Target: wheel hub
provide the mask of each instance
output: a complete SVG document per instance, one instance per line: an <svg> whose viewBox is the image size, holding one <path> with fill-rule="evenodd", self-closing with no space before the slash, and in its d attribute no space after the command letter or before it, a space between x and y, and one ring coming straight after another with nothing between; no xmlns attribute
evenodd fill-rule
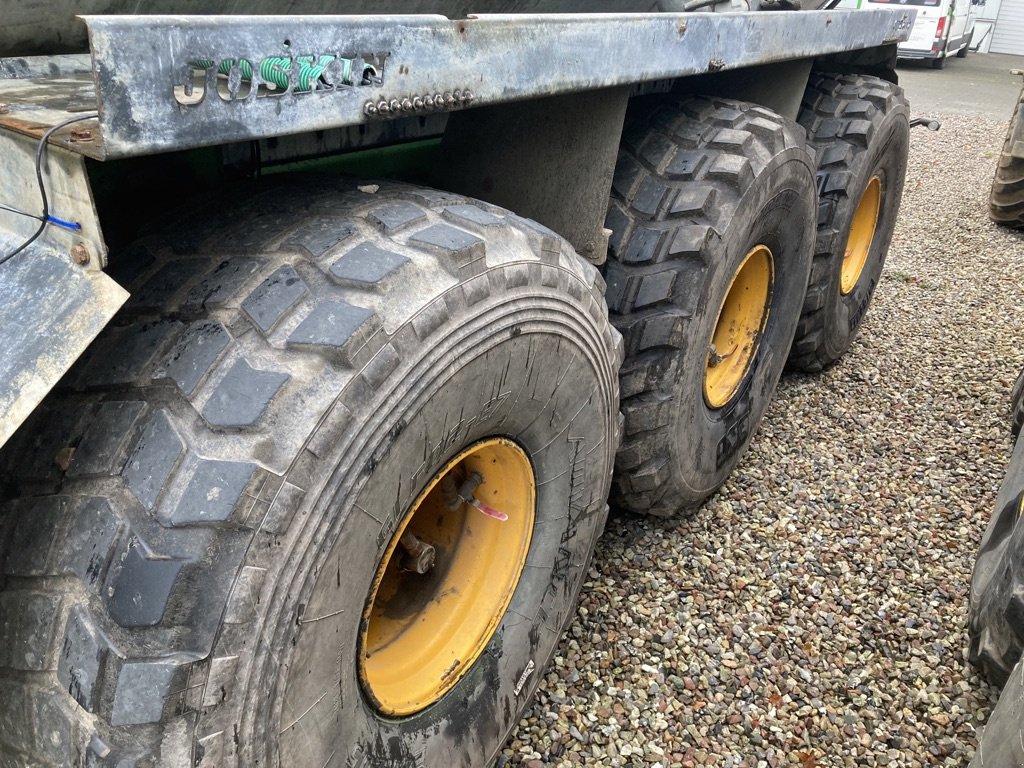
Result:
<svg viewBox="0 0 1024 768"><path fill-rule="evenodd" d="M774 277L774 259L771 251L766 245L757 245L748 252L734 276L721 306L709 346L704 381L704 395L707 406L718 409L729 403L735 395L755 356L760 339L768 320Z"/></svg>
<svg viewBox="0 0 1024 768"><path fill-rule="evenodd" d="M841 273L841 294L846 295L853 291L868 260L874 235L877 227L881 196L881 179L876 175L869 182L859 202L851 223L850 232L844 256Z"/></svg>
<svg viewBox="0 0 1024 768"><path fill-rule="evenodd" d="M524 568L532 537L535 513L535 480L529 458L517 444L505 438L491 438L474 444L453 458L425 487L400 524L379 565L364 611L359 653L359 674L365 692L384 715L407 716L425 708L449 692L485 649L509 605Z"/></svg>

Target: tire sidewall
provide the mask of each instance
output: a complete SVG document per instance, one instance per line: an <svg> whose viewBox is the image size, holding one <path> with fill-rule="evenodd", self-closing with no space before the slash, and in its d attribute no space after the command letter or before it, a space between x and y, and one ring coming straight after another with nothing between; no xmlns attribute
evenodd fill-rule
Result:
<svg viewBox="0 0 1024 768"><path fill-rule="evenodd" d="M1018 440L999 489L990 519L982 538L971 574L968 615L968 643L967 656L972 663L979 667L991 683L1001 687L1024 646L1024 634L1021 629L1020 569L1023 537L1019 514L1024 496L1024 442Z"/></svg>
<svg viewBox="0 0 1024 768"><path fill-rule="evenodd" d="M833 222L835 241L830 259L825 308L831 314L826 325L824 342L829 359L838 358L849 348L864 318L880 278L894 231L901 200L909 145L909 127L905 109L900 106L887 113L874 131L868 147L860 150L851 164L851 178L844 195L836 204ZM866 262L852 290L844 295L841 290L842 265L854 215L870 180L878 174L883 185L878 219Z"/></svg>
<svg viewBox="0 0 1024 768"><path fill-rule="evenodd" d="M447 338L425 350L416 370L394 375L391 380L412 382L387 394L357 389L346 405L355 418L351 434L376 434L351 461L342 451L326 462L325 471L339 477L357 475L357 483L343 481L335 493L323 493L310 519L321 518L311 539L315 551L293 575L280 611L272 650L279 654L280 668L250 685L250 699L259 702L259 691L274 688L270 701L286 697L297 669L307 666L315 688L327 679L330 703L317 726L336 735L324 748L343 747L350 763L369 766L400 757L411 765L484 765L493 758L531 696L573 610L585 567L604 524L615 424L607 404L613 400L612 366L598 358L600 340L583 332L582 314L552 291L538 302L534 285L529 309L507 293L474 307L469 319L455 310ZM427 482L457 453L482 439L496 436L510 437L529 454L537 485L537 513L526 565L507 612L482 655L441 700L412 716L395 719L378 715L360 686L356 660L360 621L373 576L399 522ZM257 731L276 735L287 728L295 716L267 703L255 717ZM275 739L264 739L266 765L305 765L330 755L306 754L275 753ZM313 595L318 573L337 580L339 603L320 605ZM341 610L336 620L317 626L315 634L299 623L302 617L321 616ZM448 297L448 310L461 303ZM335 632L336 643L323 639Z"/></svg>
<svg viewBox="0 0 1024 768"><path fill-rule="evenodd" d="M743 454L771 400L796 329L811 264L814 233L814 192L813 171L806 153L796 148L781 153L762 171L736 207L724 238L713 242L709 250L707 275L695 315L692 343L705 345L685 351L675 393L676 409L674 425L678 439L675 459L678 478L700 478L702 486L691 488L692 499L702 499L719 487ZM707 348L723 301L735 275L750 250L759 243L767 244L773 254L774 278L768 321L754 356L734 396L724 407L712 409L703 398Z"/></svg>

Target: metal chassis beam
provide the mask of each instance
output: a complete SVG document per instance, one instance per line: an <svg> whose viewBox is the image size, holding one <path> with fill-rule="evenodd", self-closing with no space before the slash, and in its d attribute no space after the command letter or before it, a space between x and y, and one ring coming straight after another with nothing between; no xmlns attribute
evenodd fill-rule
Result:
<svg viewBox="0 0 1024 768"><path fill-rule="evenodd" d="M362 124L392 117L434 113L774 63L880 46L905 38L913 22L914 10L851 11L701 14L492 15L456 21L432 16L310 17L87 17L97 86L104 157L121 157ZM290 87L283 93L241 81L237 65L229 77L217 76L219 61L247 59L256 69L268 57L283 57L289 64ZM327 71L312 90L298 90L300 59L322 55L331 56ZM207 68L190 64L203 60L215 62Z"/></svg>

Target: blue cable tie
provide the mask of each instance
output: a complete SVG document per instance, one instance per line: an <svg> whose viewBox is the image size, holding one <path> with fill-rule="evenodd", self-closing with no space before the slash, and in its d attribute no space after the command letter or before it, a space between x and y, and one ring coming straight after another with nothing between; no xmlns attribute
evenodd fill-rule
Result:
<svg viewBox="0 0 1024 768"><path fill-rule="evenodd" d="M46 218L48 222L67 229L75 231L79 231L83 228L80 223L66 221L51 215Z"/></svg>

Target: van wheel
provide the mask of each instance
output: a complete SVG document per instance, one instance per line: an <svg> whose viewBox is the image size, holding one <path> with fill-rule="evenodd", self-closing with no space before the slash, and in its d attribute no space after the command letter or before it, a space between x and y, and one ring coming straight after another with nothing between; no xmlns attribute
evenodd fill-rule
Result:
<svg viewBox="0 0 1024 768"><path fill-rule="evenodd" d="M423 765L482 766L493 760L527 704L570 616L596 539L602 530L618 429L617 378L622 342L607 320L601 276L553 232L501 209L452 195L388 182L291 180L243 201L188 211L114 263L134 296L57 393L0 455L10 500L0 510L0 564L7 580L0 593L0 749L14 764L220 766Z"/></svg>
<svg viewBox="0 0 1024 768"><path fill-rule="evenodd" d="M1024 155L1024 149L1015 146L1015 135L1021 131L1022 115L1024 111L1024 87L1022 89L1009 124L1007 135L996 168L990 194L990 217L995 223L1012 228L1024 227Z"/></svg>
<svg viewBox="0 0 1024 768"><path fill-rule="evenodd" d="M880 277L892 237L903 189L909 146L908 105L900 87L870 76L814 73L805 93L800 118L817 159L818 212L814 262L788 366L796 370L817 371L839 359L849 348L863 320Z"/></svg>
<svg viewBox="0 0 1024 768"><path fill-rule="evenodd" d="M611 319L624 336L627 358L620 376L626 432L616 460L615 501L630 510L664 516L695 507L720 486L745 451L772 397L793 334L807 278L813 240L813 167L800 127L766 109L732 100L692 98L681 101L638 102L628 115L606 225L613 231L606 271Z"/></svg>
<svg viewBox="0 0 1024 768"><path fill-rule="evenodd" d="M957 57L962 59L967 57L969 50L970 45L973 39L973 29L964 44L957 52L956 55Z"/></svg>

